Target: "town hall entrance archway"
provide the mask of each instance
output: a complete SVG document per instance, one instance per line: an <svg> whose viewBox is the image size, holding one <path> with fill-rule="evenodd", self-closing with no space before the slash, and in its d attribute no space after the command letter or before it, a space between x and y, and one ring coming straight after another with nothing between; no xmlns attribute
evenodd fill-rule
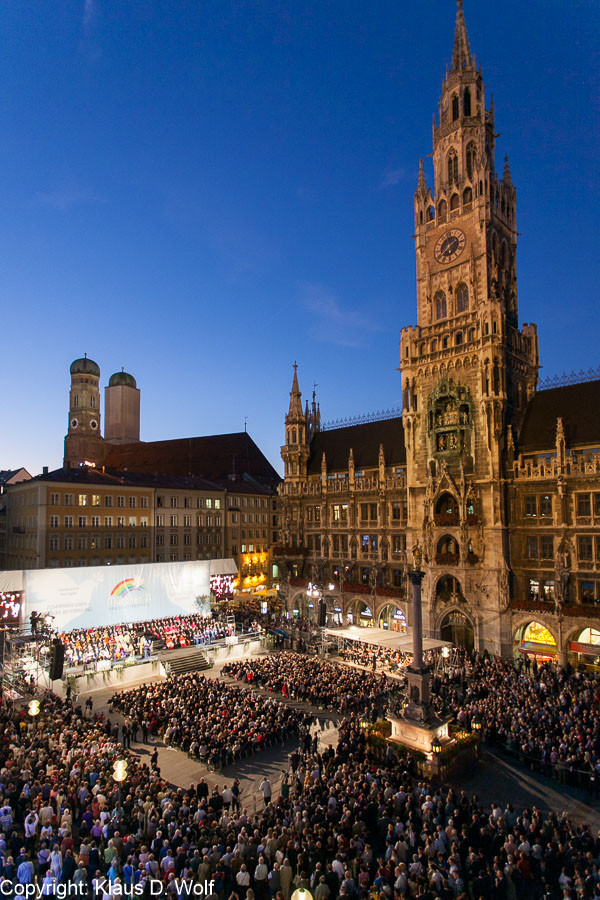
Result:
<svg viewBox="0 0 600 900"><path fill-rule="evenodd" d="M469 618L464 614L456 610L447 614L442 621L440 631L440 635L442 640L448 641L455 645L463 647L469 651L473 649L474 645L474 630L473 625Z"/></svg>

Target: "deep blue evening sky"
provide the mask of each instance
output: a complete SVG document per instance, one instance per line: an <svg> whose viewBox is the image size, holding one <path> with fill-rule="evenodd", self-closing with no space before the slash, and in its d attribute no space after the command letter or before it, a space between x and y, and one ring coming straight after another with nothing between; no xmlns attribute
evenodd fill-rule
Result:
<svg viewBox="0 0 600 900"><path fill-rule="evenodd" d="M0 9L2 44L0 83L0 196L2 328L1 469L25 465L32 473L61 464L67 420L70 361L86 352L102 367L102 388L121 366L134 375L142 392L142 440L243 430L246 415L249 431L277 468L295 358L305 398L316 380L324 420L399 405L398 347L400 328L416 319L412 200L419 158L431 152L431 124L446 63L450 63L455 17L454 0L247 0L66 0L4 0ZM598 57L600 6L593 0L510 0L495 3L464 0L469 37L496 105L497 167L508 152L518 196L520 320L538 322L543 376L599 364Z"/></svg>

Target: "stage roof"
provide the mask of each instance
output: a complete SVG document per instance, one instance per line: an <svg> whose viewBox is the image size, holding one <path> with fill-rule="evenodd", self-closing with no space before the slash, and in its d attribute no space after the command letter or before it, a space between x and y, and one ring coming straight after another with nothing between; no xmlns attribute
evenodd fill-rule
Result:
<svg viewBox="0 0 600 900"><path fill-rule="evenodd" d="M357 641L392 650L397 650L407 653L411 653L413 644L412 629L409 628L406 634L379 628L354 626L350 626L343 628L328 628L323 630L327 637ZM423 638L423 650L425 651L452 646L451 642L428 638Z"/></svg>

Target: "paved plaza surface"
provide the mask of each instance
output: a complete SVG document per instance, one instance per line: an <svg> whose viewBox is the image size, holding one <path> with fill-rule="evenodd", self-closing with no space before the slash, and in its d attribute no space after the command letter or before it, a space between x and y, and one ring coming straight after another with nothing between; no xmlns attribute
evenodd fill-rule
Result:
<svg viewBox="0 0 600 900"><path fill-rule="evenodd" d="M530 771L496 749L489 748L483 745L480 763L470 772L453 778L453 784L457 789L476 794L486 807L495 802L503 806L510 801L517 810L534 805L542 811L553 810L559 814L566 812L577 823L588 822L595 831L600 831L600 800L593 798L583 789L558 784L555 780ZM297 745L293 739L280 747L274 747L256 754L217 772L212 772L204 765L158 740L151 743L134 742L131 746L132 751L149 762L153 750L158 747L158 762L162 777L174 785L186 788L204 778L211 788L217 785L221 788L236 778L240 781L242 806L251 814L263 807L263 799L258 787L266 774L271 783L274 797L278 795L282 774L289 769L289 756ZM318 721L311 728L311 732L319 732L319 750L337 743L337 727L343 716L286 699L275 693L275 698L295 708L311 711ZM78 703L84 703L88 696L92 696L95 712L102 712L113 721L124 722L123 716L109 711L109 699L120 689L110 686L78 694ZM200 673L211 678L221 678L220 671L224 662ZM126 689L145 683L164 680L161 675L154 675L127 685ZM222 678L226 682L241 684L229 678ZM255 685L252 690L267 694Z"/></svg>

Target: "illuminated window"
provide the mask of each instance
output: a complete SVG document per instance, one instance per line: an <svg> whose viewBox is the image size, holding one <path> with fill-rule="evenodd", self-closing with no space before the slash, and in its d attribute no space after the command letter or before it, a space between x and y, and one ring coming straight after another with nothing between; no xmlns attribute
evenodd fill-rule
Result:
<svg viewBox="0 0 600 900"><path fill-rule="evenodd" d="M86 506L87 504L87 495L83 494L79 494L78 497L78 505L81 506Z"/></svg>

